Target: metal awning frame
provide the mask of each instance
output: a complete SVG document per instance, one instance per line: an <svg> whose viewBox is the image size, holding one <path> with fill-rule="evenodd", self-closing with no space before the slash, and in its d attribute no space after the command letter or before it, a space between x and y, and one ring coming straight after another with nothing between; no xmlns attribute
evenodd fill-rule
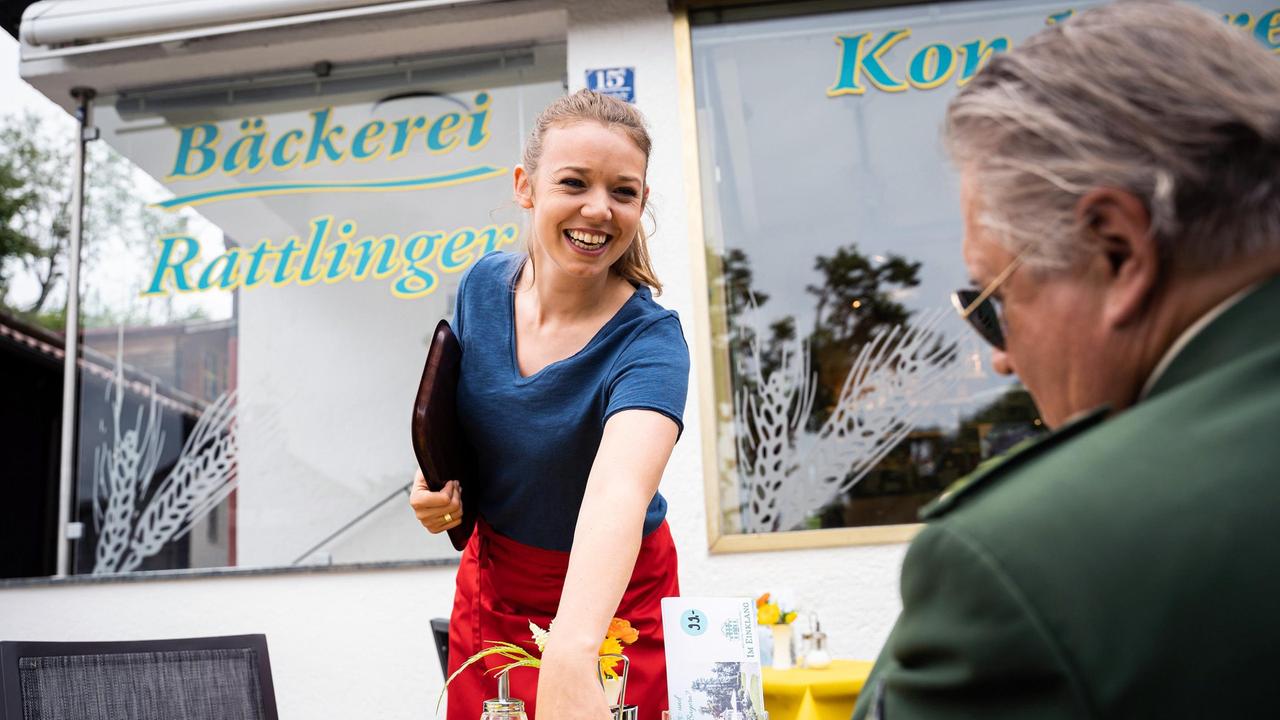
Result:
<svg viewBox="0 0 1280 720"><path fill-rule="evenodd" d="M40 46L22 44L22 61L31 61L60 58L66 58L115 50L185 42L231 34L270 30L338 20L373 18L392 14L475 4L501 2L507 0L402 0L374 5L201 27L80 44L45 49Z"/></svg>

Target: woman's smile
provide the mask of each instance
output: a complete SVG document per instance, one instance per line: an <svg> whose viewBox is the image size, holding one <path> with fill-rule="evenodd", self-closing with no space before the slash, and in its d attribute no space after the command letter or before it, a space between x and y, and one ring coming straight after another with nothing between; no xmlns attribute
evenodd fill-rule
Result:
<svg viewBox="0 0 1280 720"><path fill-rule="evenodd" d="M607 246L614 236L599 230L580 228L571 228L563 231L562 235L568 244L580 253L592 256L596 256L604 253Z"/></svg>

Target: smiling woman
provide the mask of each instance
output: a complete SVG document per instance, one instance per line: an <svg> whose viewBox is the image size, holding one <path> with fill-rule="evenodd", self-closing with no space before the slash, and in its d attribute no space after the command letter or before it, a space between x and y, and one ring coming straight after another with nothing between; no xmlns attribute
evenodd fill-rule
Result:
<svg viewBox="0 0 1280 720"><path fill-rule="evenodd" d="M645 179L651 142L639 112L627 103L592 100L599 95L578 93L548 108L540 117L526 145L522 166L515 170L516 194L520 206L533 210L535 188L550 204L540 216L552 218L556 207L582 202L584 227L534 228L534 237L545 230L547 238L563 235L566 243L588 254L596 250L622 279L650 287L660 294L662 287L650 265L646 236L640 220L650 194ZM540 168L544 170L540 188L530 181ZM606 233L609 222L619 226L619 234ZM561 135L572 135L572 141L554 142ZM591 157L595 162L577 163L574 158ZM535 240L543 252L551 252L549 246ZM608 244L620 237L628 242Z"/></svg>
<svg viewBox="0 0 1280 720"><path fill-rule="evenodd" d="M647 192L642 180L647 156L620 133L594 121L549 127L542 157L515 170L516 196L521 206L534 211L530 259L536 264L541 261L553 263L562 271L574 277L590 276L621 262L626 255L645 242L640 235L640 223ZM613 296L628 297L631 289L620 271L611 286ZM585 165L577 161L584 156L593 160Z"/></svg>
<svg viewBox="0 0 1280 720"><path fill-rule="evenodd" d="M678 594L675 550L665 521L666 501L656 490L681 428L690 361L678 317L651 299L660 286L650 264L641 223L649 191L646 179L650 142L640 114L627 103L583 90L553 103L536 121L513 179L516 203L529 212L528 254L496 252L479 260L461 280L453 326L463 348L457 413L478 454L478 526L462 556L450 629L450 673L483 648L482 640L524 638L529 622L554 626L538 672L512 673L511 692L556 720L596 720L607 713L594 670L600 640L614 616L630 619L641 639L627 648L631 669L627 698L638 705L640 720L657 720L667 701L660 599ZM470 718L495 688L483 672L506 661L489 657L459 675L450 685L448 719ZM419 478L411 502L421 523L434 534L458 525L462 509L456 485L433 494Z"/></svg>

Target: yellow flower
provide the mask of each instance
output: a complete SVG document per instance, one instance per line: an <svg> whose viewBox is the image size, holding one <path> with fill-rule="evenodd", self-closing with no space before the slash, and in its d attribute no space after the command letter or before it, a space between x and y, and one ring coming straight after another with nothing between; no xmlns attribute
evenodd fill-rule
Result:
<svg viewBox="0 0 1280 720"><path fill-rule="evenodd" d="M757 617L758 624L765 625L777 624L781 618L781 610L777 604L767 602L758 608Z"/></svg>
<svg viewBox="0 0 1280 720"><path fill-rule="evenodd" d="M782 618L782 623L788 624L793 623L797 616L797 612L789 612Z"/></svg>
<svg viewBox="0 0 1280 720"><path fill-rule="evenodd" d="M599 652L601 656L611 654L623 654L623 644L631 645L639 639L639 633L627 620L619 618L612 618L606 636L601 645ZM534 642L540 653L544 652L549 638L549 633L553 624L544 630L531 620L528 624ZM617 669L618 660L612 658L600 661L600 667L606 678L618 678ZM472 657L468 662L474 662L486 653L482 652Z"/></svg>
<svg viewBox="0 0 1280 720"><path fill-rule="evenodd" d="M617 638L607 637L601 644L599 653L601 656L613 654L622 654L622 644ZM602 658L600 661L600 667L605 677L610 679L618 677L617 672L617 666L620 661L615 658Z"/></svg>

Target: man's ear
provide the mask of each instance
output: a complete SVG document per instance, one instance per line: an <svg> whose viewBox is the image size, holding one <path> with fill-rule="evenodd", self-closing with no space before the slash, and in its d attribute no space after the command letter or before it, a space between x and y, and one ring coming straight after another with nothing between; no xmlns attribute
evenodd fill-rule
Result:
<svg viewBox="0 0 1280 720"><path fill-rule="evenodd" d="M1144 204L1132 193L1112 188L1097 188L1080 198L1076 208L1078 218L1085 229L1086 238L1094 244L1094 249L1099 255L1094 261L1096 270L1102 274L1105 286L1104 319L1111 327L1121 327L1138 319L1156 291L1160 273L1158 246L1151 232L1150 216Z"/></svg>
<svg viewBox="0 0 1280 720"><path fill-rule="evenodd" d="M514 170L513 174L514 182L514 194L517 204L526 209L532 209L533 205L531 179L531 177L522 165L517 165Z"/></svg>

